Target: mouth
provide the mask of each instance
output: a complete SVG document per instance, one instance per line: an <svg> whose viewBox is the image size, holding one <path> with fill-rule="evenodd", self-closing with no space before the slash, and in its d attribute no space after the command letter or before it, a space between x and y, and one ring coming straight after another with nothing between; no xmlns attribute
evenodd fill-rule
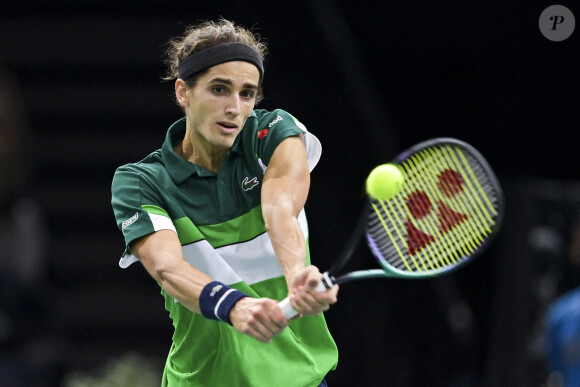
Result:
<svg viewBox="0 0 580 387"><path fill-rule="evenodd" d="M220 121L216 123L218 124L217 125L223 132L228 133L232 133L237 131L238 129L238 125L232 122L228 121Z"/></svg>

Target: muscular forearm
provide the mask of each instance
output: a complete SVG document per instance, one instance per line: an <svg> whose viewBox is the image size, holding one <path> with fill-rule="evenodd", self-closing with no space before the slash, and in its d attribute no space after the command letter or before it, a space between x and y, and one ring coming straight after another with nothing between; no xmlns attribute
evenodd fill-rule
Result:
<svg viewBox="0 0 580 387"><path fill-rule="evenodd" d="M266 343L282 331L288 322L277 305L276 301L265 298L256 299L244 296L240 298L226 290L222 298L216 286L215 299L212 298L214 291L208 292L215 284L209 276L195 268L183 259L182 249L176 234L170 230L162 230L133 242L131 248L133 253L138 257L152 277L159 282L167 293L193 312L202 314L207 318L216 319L230 323L239 331ZM202 297L202 306L200 308L200 297ZM229 288L225 285L220 285Z"/></svg>
<svg viewBox="0 0 580 387"><path fill-rule="evenodd" d="M265 174L262 190L262 209L266 228L272 241L274 250L289 284L294 275L305 267L306 255L306 243L298 219L299 215L305 204L310 184L310 177L304 144L300 137L293 137L285 140L280 144L274 153Z"/></svg>
<svg viewBox="0 0 580 387"><path fill-rule="evenodd" d="M266 228L272 241L273 248L288 281L299 271L305 267L306 259L306 245L304 236L300 226L296 212L300 212L295 208L294 201L290 198L286 198L285 195L280 195L277 200L264 206L263 210Z"/></svg>
<svg viewBox="0 0 580 387"><path fill-rule="evenodd" d="M184 261L182 263L173 265L157 272L156 278L167 294L177 300L183 305L196 313L200 313L199 298L202 290L205 285L211 282L211 278L193 267Z"/></svg>
<svg viewBox="0 0 580 387"><path fill-rule="evenodd" d="M325 292L321 293L314 290L319 280L321 275L317 268L313 266L306 267L306 243L296 215L289 206L279 202L266 208L264 213L268 230L277 256L284 273L289 291L292 298L292 306L302 314L315 315L328 308L330 304L336 302L337 286Z"/></svg>
<svg viewBox="0 0 580 387"><path fill-rule="evenodd" d="M337 287L321 293L314 290L321 276L317 268L313 266L306 267L306 242L299 223L298 217L305 204L310 184L310 176L304 144L300 137L287 138L278 146L271 159L265 174L262 189L262 209L267 231L271 239L276 255L284 273L291 298L291 306L302 314L314 315L328 309L329 304L336 302Z"/></svg>
<svg viewBox="0 0 580 387"><path fill-rule="evenodd" d="M212 280L209 276L193 267L183 259L182 249L176 234L172 231L168 230L163 230L147 236L133 243L131 247L133 252L140 260L152 277L158 282L169 295L177 300L189 309L197 313L200 313L199 302L199 297L204 286Z"/></svg>

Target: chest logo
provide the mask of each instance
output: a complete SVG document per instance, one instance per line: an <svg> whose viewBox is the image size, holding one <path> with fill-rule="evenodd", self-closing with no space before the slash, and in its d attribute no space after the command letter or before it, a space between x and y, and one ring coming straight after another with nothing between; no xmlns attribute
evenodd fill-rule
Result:
<svg viewBox="0 0 580 387"><path fill-rule="evenodd" d="M259 184L257 177L250 178L246 176L242 182L242 187L244 191L248 191L252 189Z"/></svg>

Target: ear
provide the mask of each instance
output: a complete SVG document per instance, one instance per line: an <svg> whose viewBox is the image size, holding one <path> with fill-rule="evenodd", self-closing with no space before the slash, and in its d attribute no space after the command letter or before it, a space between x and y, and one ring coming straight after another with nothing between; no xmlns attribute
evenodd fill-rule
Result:
<svg viewBox="0 0 580 387"><path fill-rule="evenodd" d="M185 83L182 79L178 78L175 83L175 92L176 98L180 106L185 107L189 106L189 103L187 93L187 87Z"/></svg>

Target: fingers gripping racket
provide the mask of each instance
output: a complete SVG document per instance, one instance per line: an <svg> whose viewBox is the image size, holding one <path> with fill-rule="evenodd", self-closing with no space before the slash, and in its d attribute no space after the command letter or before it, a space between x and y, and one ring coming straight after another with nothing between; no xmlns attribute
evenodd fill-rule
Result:
<svg viewBox="0 0 580 387"><path fill-rule="evenodd" d="M435 138L418 144L400 154L392 163L398 167L404 178L400 191L390 199L380 200L369 197L358 223L338 260L323 276L316 289L323 292L334 285L360 279L383 277L416 278L425 278L444 274L465 264L481 253L490 242L499 229L503 215L504 200L500 184L488 163L478 151L465 142L451 138ZM351 257L363 234L367 243L382 269L359 270L336 276ZM299 314L291 307L290 298L280 301L280 306L287 319Z"/></svg>

